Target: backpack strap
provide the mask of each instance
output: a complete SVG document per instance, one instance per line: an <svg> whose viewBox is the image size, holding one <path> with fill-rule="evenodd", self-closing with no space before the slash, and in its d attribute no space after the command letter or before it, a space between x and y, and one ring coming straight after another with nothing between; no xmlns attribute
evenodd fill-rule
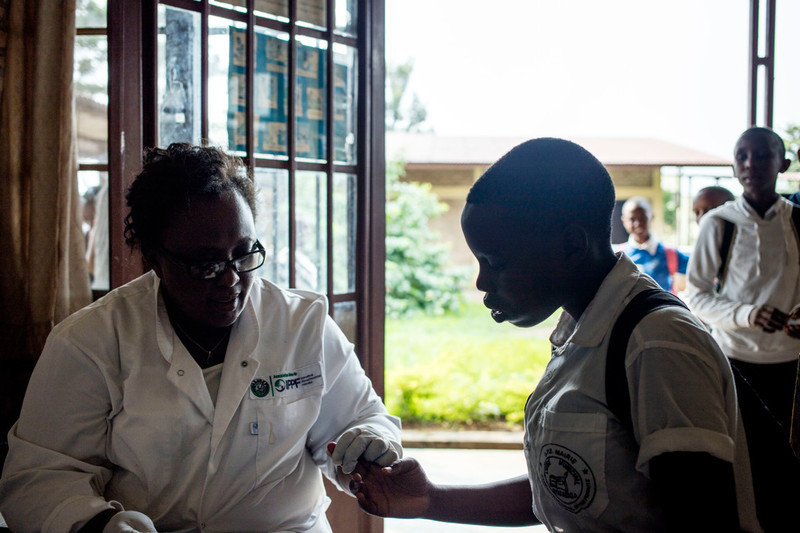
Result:
<svg viewBox="0 0 800 533"><path fill-rule="evenodd" d="M800 458L800 363L796 375L794 395L794 401L790 426L790 442L794 452ZM791 217L795 240L798 246L798 250L800 250L800 207L793 205Z"/></svg>
<svg viewBox="0 0 800 533"><path fill-rule="evenodd" d="M727 267L729 262L732 248L732 244L736 231L736 227L734 223L725 219L721 219L723 223L723 234L719 249L719 253L721 261L716 277L716 281L715 292L720 292L727 271Z"/></svg>
<svg viewBox="0 0 800 533"><path fill-rule="evenodd" d="M606 399L609 409L628 427L633 427L630 409L630 400L625 363L628 342L633 330L640 320L653 311L672 306L680 306L686 308L685 304L676 296L667 291L660 289L646 289L632 298L618 317L611 331L606 362Z"/></svg>
<svg viewBox="0 0 800 533"><path fill-rule="evenodd" d="M796 205L792 205L792 211L791 215L792 225L794 232L795 241L798 246L799 251L800 249L800 206Z"/></svg>
<svg viewBox="0 0 800 533"><path fill-rule="evenodd" d="M665 253L667 266L671 281L671 285L670 290L674 295L676 293L674 286L675 283L674 278L678 270L678 265L679 263L677 250L672 247L664 246L664 251Z"/></svg>
<svg viewBox="0 0 800 533"><path fill-rule="evenodd" d="M794 394L794 400L792 412L792 416L790 426L790 443L795 454L800 458L800 365L799 363L796 375Z"/></svg>
<svg viewBox="0 0 800 533"><path fill-rule="evenodd" d="M678 258L677 251L675 248L664 246L664 249L666 257L668 270L671 276L677 273L678 269Z"/></svg>

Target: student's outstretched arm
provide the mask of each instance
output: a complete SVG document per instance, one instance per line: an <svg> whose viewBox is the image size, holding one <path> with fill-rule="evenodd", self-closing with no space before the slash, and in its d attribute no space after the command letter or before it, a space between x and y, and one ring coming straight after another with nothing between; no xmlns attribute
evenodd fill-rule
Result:
<svg viewBox="0 0 800 533"><path fill-rule="evenodd" d="M439 521L496 526L521 526L541 523L532 512L532 496L528 478L524 476L483 485L465 486L436 485L430 482L420 464L414 458L405 458L386 468L381 468L373 464L360 463L353 477L356 484L354 491L362 509L371 514L386 517L409 518L422 518Z"/></svg>

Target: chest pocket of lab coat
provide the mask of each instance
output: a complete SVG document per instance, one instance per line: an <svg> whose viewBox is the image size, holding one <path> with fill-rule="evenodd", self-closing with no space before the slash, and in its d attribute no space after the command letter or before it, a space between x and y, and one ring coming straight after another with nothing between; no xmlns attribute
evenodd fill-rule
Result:
<svg viewBox="0 0 800 533"><path fill-rule="evenodd" d="M607 416L601 413L565 413L546 410L534 442L543 443L535 449L528 450L529 460L533 482L538 484L542 495L551 497L563 508L573 513L586 513L597 518L606 508L609 502L605 473L606 436Z"/></svg>
<svg viewBox="0 0 800 533"><path fill-rule="evenodd" d="M307 452L305 447L308 432L319 416L322 388L308 391L301 396L287 400L249 400L254 406L256 411L255 418L257 422L256 486L277 481L287 476L296 468L302 455Z"/></svg>

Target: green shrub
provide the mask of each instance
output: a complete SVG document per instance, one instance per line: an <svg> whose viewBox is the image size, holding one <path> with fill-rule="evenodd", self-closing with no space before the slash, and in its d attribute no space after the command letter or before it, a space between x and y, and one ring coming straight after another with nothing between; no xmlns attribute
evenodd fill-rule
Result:
<svg viewBox="0 0 800 533"><path fill-rule="evenodd" d="M388 163L386 180L386 260L385 267L386 301L386 313L388 317L400 317L420 312L437 315L457 311L461 303L461 291L469 273L467 269L449 265L449 249L442 242L438 234L430 230L428 223L429 219L437 216L447 209L446 204L441 203L431 191L430 184L399 181L404 171L401 163Z"/></svg>
<svg viewBox="0 0 800 533"><path fill-rule="evenodd" d="M550 356L549 328L520 329L510 325L494 323L485 308L479 304L466 304L461 313L436 317L424 316L387 320L386 341L386 404L391 413L401 417L405 425L436 424L451 426L477 426L502 422L511 425L519 424L523 421L525 401L539 380Z"/></svg>

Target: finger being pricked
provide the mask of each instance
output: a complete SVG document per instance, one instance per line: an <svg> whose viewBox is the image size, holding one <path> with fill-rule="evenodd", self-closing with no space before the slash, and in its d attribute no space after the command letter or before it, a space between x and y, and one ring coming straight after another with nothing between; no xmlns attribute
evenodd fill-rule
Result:
<svg viewBox="0 0 800 533"><path fill-rule="evenodd" d="M373 467L377 466L376 464L366 460L362 456L357 462L355 468L352 473L354 478L357 474L362 480L365 475L367 475L371 466Z"/></svg>
<svg viewBox="0 0 800 533"><path fill-rule="evenodd" d="M392 506L391 499L391 491L386 488L386 480L380 477L389 475L391 467L381 467L372 463L364 463L364 467L359 466L352 476L353 482L351 486L352 492L355 496L361 508L366 512L373 515L385 517L390 516Z"/></svg>
<svg viewBox="0 0 800 533"><path fill-rule="evenodd" d="M356 466L351 475L360 482L370 478L371 476L380 475L384 475L391 471L392 465L386 466L382 466L374 462L366 460L362 457L357 461Z"/></svg>
<svg viewBox="0 0 800 533"><path fill-rule="evenodd" d="M417 518L423 516L430 504L430 497L433 486L427 478L420 464L413 458L403 458L386 467L382 467L373 463L364 463L362 472L357 474L361 484L356 494L359 504L364 511L379 516L388 516L400 518Z"/></svg>

